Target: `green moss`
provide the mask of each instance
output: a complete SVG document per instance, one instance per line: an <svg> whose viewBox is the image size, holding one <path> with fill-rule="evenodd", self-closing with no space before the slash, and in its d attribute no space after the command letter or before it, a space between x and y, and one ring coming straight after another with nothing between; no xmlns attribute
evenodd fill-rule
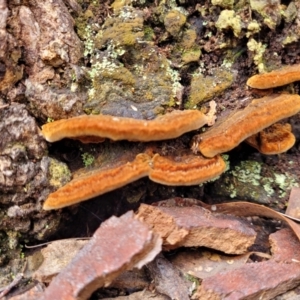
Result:
<svg viewBox="0 0 300 300"><path fill-rule="evenodd" d="M186 22L186 17L183 13L176 9L173 9L166 14L164 18L164 24L166 29L171 35L176 37L179 33L181 29Z"/></svg>
<svg viewBox="0 0 300 300"><path fill-rule="evenodd" d="M94 163L95 159L95 157L91 154L86 152L81 155L81 156L85 167L89 167L90 166Z"/></svg>
<svg viewBox="0 0 300 300"><path fill-rule="evenodd" d="M232 9L233 8L234 0L213 0L211 1L213 5L216 5L221 7L226 8Z"/></svg>
<svg viewBox="0 0 300 300"><path fill-rule="evenodd" d="M144 29L144 39L147 41L151 41L155 38L155 34L153 29L149 26L145 26Z"/></svg>

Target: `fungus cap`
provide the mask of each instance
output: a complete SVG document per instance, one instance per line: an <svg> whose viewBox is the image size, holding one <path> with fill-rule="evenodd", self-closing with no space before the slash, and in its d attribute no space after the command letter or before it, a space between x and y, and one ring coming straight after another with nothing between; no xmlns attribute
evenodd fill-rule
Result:
<svg viewBox="0 0 300 300"><path fill-rule="evenodd" d="M226 152L232 149L250 136L259 132L284 118L290 117L300 111L300 95L284 94L274 94L262 98L253 100L245 109L234 112L227 118L216 124L211 128L202 134L196 136L193 142L192 149L196 149L202 153L205 157L213 157L218 154Z"/></svg>
<svg viewBox="0 0 300 300"><path fill-rule="evenodd" d="M291 125L287 123L288 124L284 124L276 123L267 128L260 132L250 137L245 140L248 144L255 148L260 152L267 155L279 154L288 151L294 145L296 140L295 137L291 131Z"/></svg>
<svg viewBox="0 0 300 300"><path fill-rule="evenodd" d="M44 204L43 209L48 210L61 208L87 200L113 190L121 187L125 185L148 175L150 158L147 154L138 154L134 160L134 161L125 163L120 166L109 168L111 169L92 171L85 175L77 177L53 193L49 195Z"/></svg>
<svg viewBox="0 0 300 300"><path fill-rule="evenodd" d="M153 120L139 120L130 118L118 117L107 115L85 115L68 119L64 119L48 123L42 126L42 133L48 142L54 142L66 138L77 138L83 136L106 138L114 140L145 141L143 142L171 139L178 137L187 132L198 129L206 124L208 120L206 116L202 112L195 110L185 110L183 111L174 111L165 115L160 116Z"/></svg>
<svg viewBox="0 0 300 300"><path fill-rule="evenodd" d="M155 154L152 160L152 169L150 170L149 177L152 181L162 184L169 185L194 185L202 183L215 178L224 172L226 168L226 164L220 155L213 158L206 158L201 155L197 155L189 154L176 157L163 157L158 154Z"/></svg>
<svg viewBox="0 0 300 300"><path fill-rule="evenodd" d="M277 70L274 70L270 72L262 74L258 74L253 76L248 79L247 84L249 86L253 88L260 89L265 89L277 87L285 85L300 80L300 64L295 64L297 65L292 65L283 67Z"/></svg>

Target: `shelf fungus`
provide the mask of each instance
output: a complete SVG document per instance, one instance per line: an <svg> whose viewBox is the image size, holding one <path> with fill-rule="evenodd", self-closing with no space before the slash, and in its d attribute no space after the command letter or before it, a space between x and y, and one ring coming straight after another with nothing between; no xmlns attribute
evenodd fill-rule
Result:
<svg viewBox="0 0 300 300"><path fill-rule="evenodd" d="M113 190L139 179L148 175L150 166L150 161L151 157L146 154L138 154L132 162L128 162L116 167L104 170L92 171L84 175L78 177L72 180L67 184L48 196L43 207L46 210L57 209L84 201Z"/></svg>
<svg viewBox="0 0 300 300"><path fill-rule="evenodd" d="M135 159L131 162L124 163L121 165L104 170L92 171L84 175L79 176L71 181L67 184L48 196L43 208L46 210L57 209L72 205L116 189L141 178L147 176L153 181L163 184L170 185L193 185L202 183L215 178L225 171L226 165L222 158L219 156L209 159L202 156L197 156L191 153L178 158L163 157L158 154L150 155L142 153L137 155Z"/></svg>
<svg viewBox="0 0 300 300"><path fill-rule="evenodd" d="M214 157L209 159L202 156L198 156L191 154L184 155L176 157L165 157L155 154L152 160L152 168L150 171L149 178L153 181L161 184L170 185L194 185L199 184L217 177L225 171L226 165L223 159L219 156Z"/></svg>
<svg viewBox="0 0 300 300"><path fill-rule="evenodd" d="M277 87L285 85L291 83L295 81L300 81L300 64L296 64L296 65L285 66L285 67L267 73L255 75L249 78L247 82L247 85L253 88L260 89L265 89Z"/></svg>
<svg viewBox="0 0 300 300"><path fill-rule="evenodd" d="M278 154L288 151L294 145L296 140L295 137L291 131L292 129L290 124L284 124L276 123L271 126L254 135L251 136L245 140L248 144L255 148L260 152L267 155Z"/></svg>
<svg viewBox="0 0 300 300"><path fill-rule="evenodd" d="M54 142L66 138L70 138L91 137L108 138L115 141L119 140L140 141L145 142L171 139L176 138L187 132L198 129L206 124L210 120L202 112L195 110L189 110L179 111L177 110L162 116L160 116L153 120L139 120L130 118L118 117L107 115L85 115L68 119L64 119L48 123L42 126L42 133L48 142Z"/></svg>
<svg viewBox="0 0 300 300"><path fill-rule="evenodd" d="M277 122L293 115L300 111L300 95L284 94L274 94L262 98L253 100L245 109L234 112L228 117L220 122L215 124L214 126L202 134L198 135L193 139L192 148L194 152L199 151L206 157L213 157L221 153L227 152L235 147L244 140Z"/></svg>

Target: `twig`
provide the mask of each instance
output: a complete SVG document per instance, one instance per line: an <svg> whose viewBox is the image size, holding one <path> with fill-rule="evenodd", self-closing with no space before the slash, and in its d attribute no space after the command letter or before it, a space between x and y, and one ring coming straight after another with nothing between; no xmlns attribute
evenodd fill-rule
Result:
<svg viewBox="0 0 300 300"><path fill-rule="evenodd" d="M0 294L0 299L1 299L10 292L11 289L15 287L15 286L19 284L23 277L23 273L18 273L20 274L17 274L11 283L6 286L7 287L2 288L2 290Z"/></svg>
<svg viewBox="0 0 300 300"><path fill-rule="evenodd" d="M0 106L0 110L1 109L5 108L9 106L9 104L5 104L5 105Z"/></svg>
<svg viewBox="0 0 300 300"><path fill-rule="evenodd" d="M25 244L25 248L32 249L32 248L36 248L51 244L51 243L59 241L70 240L88 240L91 238L89 237L81 237L79 238L73 238L63 239L47 242L36 245L34 245L30 246Z"/></svg>

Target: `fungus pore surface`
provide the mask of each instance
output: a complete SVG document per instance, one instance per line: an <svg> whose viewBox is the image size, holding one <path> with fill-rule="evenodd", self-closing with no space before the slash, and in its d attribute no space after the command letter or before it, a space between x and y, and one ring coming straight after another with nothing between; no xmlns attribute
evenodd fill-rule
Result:
<svg viewBox="0 0 300 300"><path fill-rule="evenodd" d="M255 148L260 152L267 155L278 154L288 151L295 143L296 139L291 131L292 129L290 124L284 124L276 123L256 134L250 137L245 140L248 144Z"/></svg>

